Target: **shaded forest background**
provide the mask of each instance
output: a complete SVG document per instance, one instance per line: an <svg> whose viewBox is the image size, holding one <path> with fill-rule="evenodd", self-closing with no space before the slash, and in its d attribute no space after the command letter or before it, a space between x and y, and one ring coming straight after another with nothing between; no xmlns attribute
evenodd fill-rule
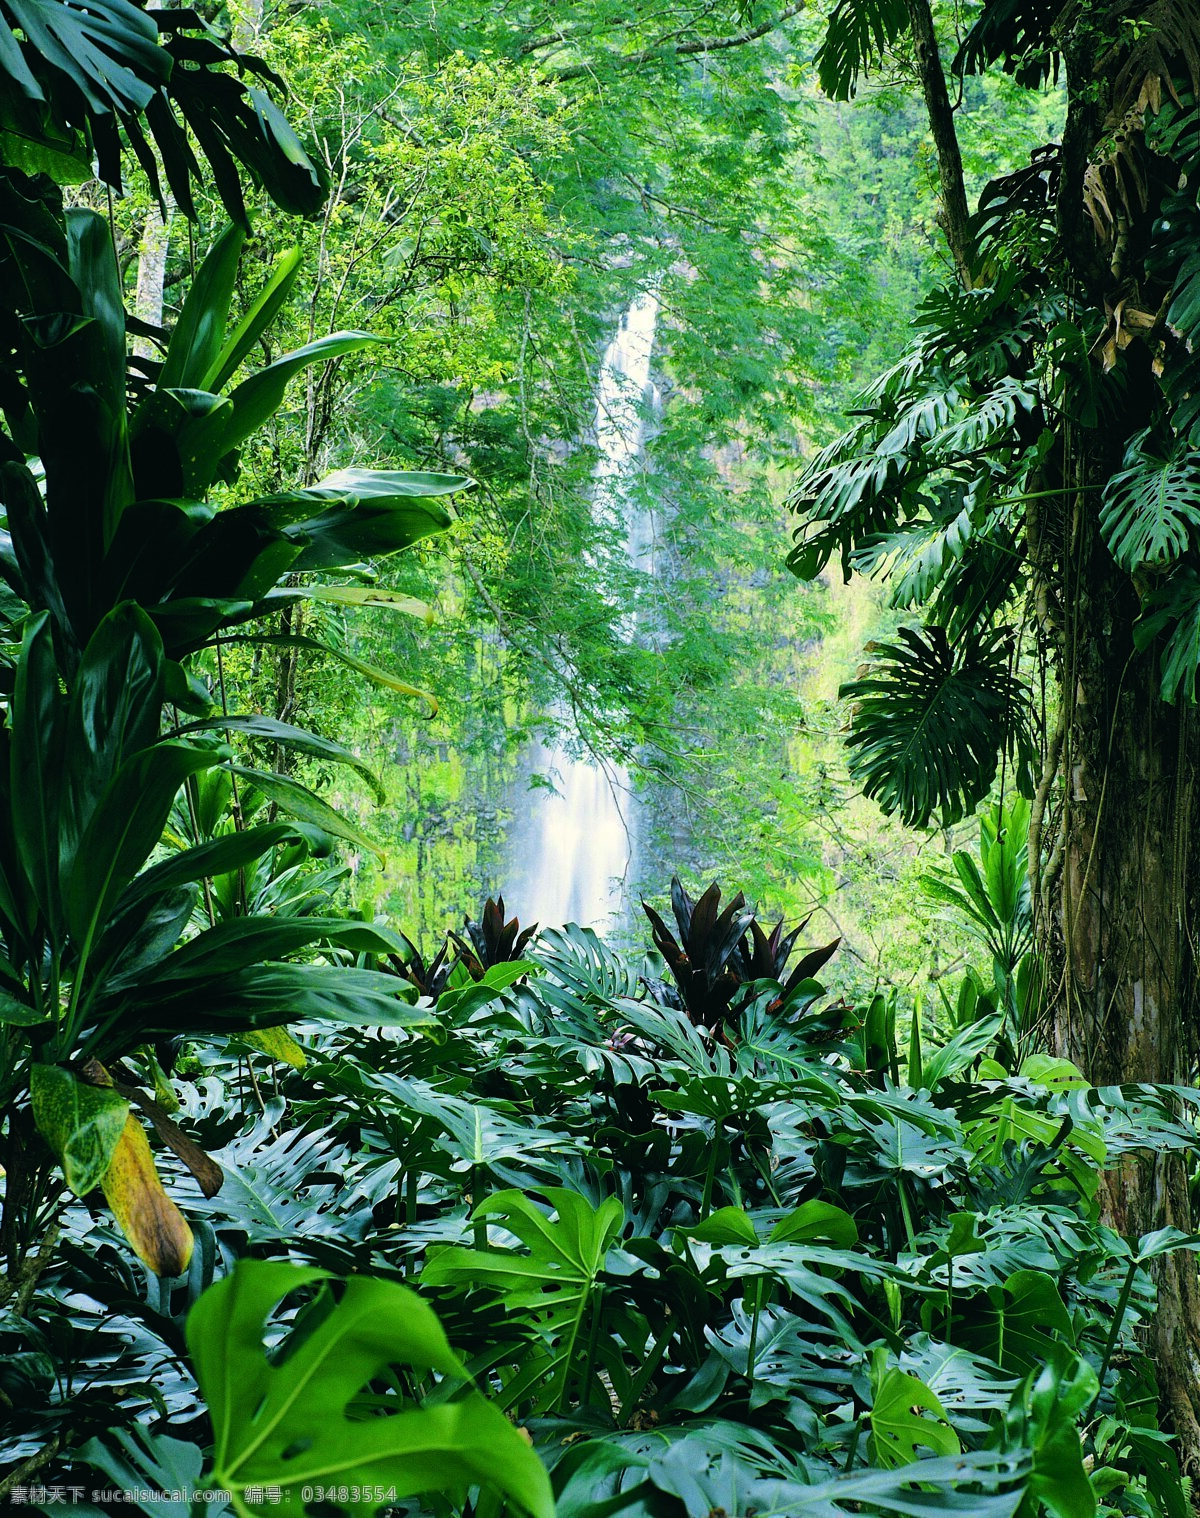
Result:
<svg viewBox="0 0 1200 1518"><path fill-rule="evenodd" d="M268 711L353 745L385 778L385 803L348 789L344 770L319 776L380 848L356 847L345 868L341 899L429 941L511 878L532 789L557 779L525 762L527 738L551 734L634 789L621 797L642 831L625 884L626 902L662 896L672 872L699 886L714 877L790 919L818 908L844 940L838 983L860 991L879 978L905 986L961 963L961 946L935 914L910 911L929 853L952 848L951 834L918 838L856 797L846 775L836 694L869 639L898 621L869 582L798 584L783 568L789 528L782 500L800 457L841 430L859 389L902 351L919 298L951 271L936 217L936 172L925 117L902 56L848 104L820 99L810 67L821 24L793 19L804 47L774 39L679 59L653 6L631 18L603 3L574 10L570 37L518 27L471 4L390 7L333 4L243 20L245 36L291 84L295 125L329 163L334 191L321 219L305 227L261 204L242 278L248 288L297 239L306 251L299 298L271 337L279 351L336 328L364 327L389 341L298 386L243 464L243 480L264 491L310 482L353 459L373 466L462 470L479 480L452 532L386 566L375 590L418 597L432 609L432 628L383 606L312 606L285 614L284 635L319 638L436 696L437 713L298 648L227 650L229 703ZM634 493L653 514L657 536L653 576L629 566L619 531L592 513L597 368L629 301L648 286L662 299L651 377L658 396ZM1037 97L1003 80L971 79L958 116L970 189L1027 161L1031 146L1056 133L1063 103L1053 89ZM162 255L161 221L143 184L115 205L130 284ZM207 238L204 215L198 228L173 218L162 272L166 321ZM630 614L654 622L653 647L621 632Z"/></svg>

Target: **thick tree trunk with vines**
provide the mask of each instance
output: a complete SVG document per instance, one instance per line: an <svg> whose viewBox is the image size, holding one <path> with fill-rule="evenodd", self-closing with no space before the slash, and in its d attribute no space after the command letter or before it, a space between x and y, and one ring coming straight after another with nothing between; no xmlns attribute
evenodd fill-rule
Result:
<svg viewBox="0 0 1200 1518"><path fill-rule="evenodd" d="M1045 836L1041 935L1048 971L1048 1005L1055 1047L1099 1086L1134 1082L1191 1084L1199 988L1194 944L1199 852L1189 848L1196 815L1200 722L1185 704L1169 707L1159 696L1158 649L1136 652L1129 632L1138 610L1132 581L1113 562L1097 531L1094 487L1113 466L1110 459L1082 461L1077 478L1094 489L1065 500L1060 684L1064 706L1060 807L1054 837ZM1157 1270L1159 1304L1150 1329L1164 1410L1171 1419L1185 1466L1200 1474L1200 1288L1193 1254L1165 1256ZM1185 1157L1172 1154L1128 1162L1105 1178L1102 1200L1105 1220L1128 1239L1164 1226L1191 1227Z"/></svg>

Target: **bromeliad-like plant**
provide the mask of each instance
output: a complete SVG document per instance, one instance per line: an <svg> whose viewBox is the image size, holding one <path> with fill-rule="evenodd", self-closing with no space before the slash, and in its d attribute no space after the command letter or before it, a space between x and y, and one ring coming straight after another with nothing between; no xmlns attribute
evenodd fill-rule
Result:
<svg viewBox="0 0 1200 1518"><path fill-rule="evenodd" d="M805 980L812 978L835 952L840 939L806 952L785 980L787 964L795 944L810 918L785 934L782 919L767 933L759 924L740 891L721 909L721 891L715 880L694 903L677 876L671 881L671 902L681 938L677 941L658 913L644 901L643 908L651 924L654 944L670 968L689 1018L700 1027L717 1028L727 1022L729 1005L740 986L756 979L769 979L782 983L777 1005L784 1005Z"/></svg>
<svg viewBox="0 0 1200 1518"><path fill-rule="evenodd" d="M487 972L495 966L519 961L525 948L537 932L537 923L522 930L516 916L506 921L504 900L502 894L495 899L487 898L479 923L468 917L464 922L469 942L457 934L450 935L459 952L460 959L473 981L481 981Z"/></svg>
<svg viewBox="0 0 1200 1518"><path fill-rule="evenodd" d="M203 672L203 650L295 598L337 594L337 588L295 580L402 548L450 521L441 498L467 483L461 477L346 470L314 486L218 507L205 498L215 483L236 481L238 449L277 408L292 375L374 341L367 333L336 333L238 378L297 277L298 255L286 254L236 326L228 320L243 233L232 227L212 247L185 302L154 385L127 388L125 312L108 225L87 210L56 217L48 192L0 175L0 336L16 358L1 396L0 497L8 519L0 567L8 591L2 609L10 680L0 766L0 1109L5 1115L5 1188L0 1240L12 1292L58 1207L59 1188L35 1125L78 1196L100 1184L138 1251L153 1269L174 1275L187 1266L191 1236L161 1187L132 1099L187 1161L193 1152L117 1064L140 1046L185 1035L258 1029L313 1015L405 1025L429 1020L398 999L396 979L368 970L293 963L294 955L321 943L374 954L404 951L404 940L387 930L329 917L217 917L210 903L193 932L199 882L246 867L283 843L345 830L334 810L292 778L235 763L233 734L262 737L362 769L340 746L257 714L214 714ZM177 794L219 768L255 787L284 815L278 820L199 836L169 857L154 857Z"/></svg>

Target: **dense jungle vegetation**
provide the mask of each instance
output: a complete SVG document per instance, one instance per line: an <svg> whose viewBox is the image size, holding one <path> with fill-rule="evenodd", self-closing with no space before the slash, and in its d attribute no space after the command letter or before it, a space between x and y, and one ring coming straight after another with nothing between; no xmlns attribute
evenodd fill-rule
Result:
<svg viewBox="0 0 1200 1518"><path fill-rule="evenodd" d="M514 1518L1187 1517L1200 1464L1195 813L1200 655L1200 21L1182 0L833 1L334 1L306 6L0 0L0 1499L40 1511ZM606 860L612 834L621 860L610 915L571 921L572 877ZM558 790L574 835L537 821Z"/></svg>

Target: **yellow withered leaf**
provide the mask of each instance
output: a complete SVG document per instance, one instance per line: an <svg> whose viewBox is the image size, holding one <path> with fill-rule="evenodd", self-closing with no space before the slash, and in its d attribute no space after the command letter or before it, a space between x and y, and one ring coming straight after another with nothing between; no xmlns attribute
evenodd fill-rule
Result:
<svg viewBox="0 0 1200 1518"><path fill-rule="evenodd" d="M278 1062L300 1070L306 1066L306 1052L284 1026L268 1028L244 1031L237 1036L244 1042Z"/></svg>
<svg viewBox="0 0 1200 1518"><path fill-rule="evenodd" d="M118 1224L139 1257L157 1276L177 1276L188 1270L194 1243L191 1231L179 1210L166 1194L157 1171L145 1131L135 1117L129 1116L108 1168L101 1181L102 1190Z"/></svg>

